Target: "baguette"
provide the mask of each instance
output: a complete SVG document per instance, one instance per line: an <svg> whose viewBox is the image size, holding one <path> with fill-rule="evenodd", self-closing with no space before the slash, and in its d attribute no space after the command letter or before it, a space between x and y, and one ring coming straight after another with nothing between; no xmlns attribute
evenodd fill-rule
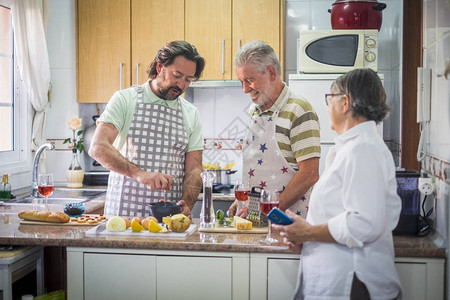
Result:
<svg viewBox="0 0 450 300"><path fill-rule="evenodd" d="M38 221L42 221L58 223L66 223L70 221L70 218L67 214L60 212L38 211L34 210L25 210L20 212L19 211L18 216L22 219L27 220Z"/></svg>

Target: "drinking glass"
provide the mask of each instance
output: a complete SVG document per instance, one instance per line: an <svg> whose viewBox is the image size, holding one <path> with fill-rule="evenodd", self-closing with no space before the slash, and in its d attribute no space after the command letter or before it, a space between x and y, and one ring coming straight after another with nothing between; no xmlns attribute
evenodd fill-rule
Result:
<svg viewBox="0 0 450 300"><path fill-rule="evenodd" d="M267 191L263 190L261 191L260 204L260 209L263 214L267 216L272 209L279 206L279 192L275 190ZM276 239L271 237L271 223L269 219L268 222L268 233L266 238L260 241L263 243L271 244L272 243L276 243L279 241Z"/></svg>
<svg viewBox="0 0 450 300"><path fill-rule="evenodd" d="M237 181L236 179L235 192L235 198L239 201L238 204L237 212L239 212L242 208L247 206L248 200L248 195L250 191L250 187L248 182L244 181L238 179Z"/></svg>
<svg viewBox="0 0 450 300"><path fill-rule="evenodd" d="M53 174L39 174L38 177L38 190L39 194L45 197L45 202L44 207L45 205L45 211L48 211L48 196L52 195L54 191L54 183Z"/></svg>

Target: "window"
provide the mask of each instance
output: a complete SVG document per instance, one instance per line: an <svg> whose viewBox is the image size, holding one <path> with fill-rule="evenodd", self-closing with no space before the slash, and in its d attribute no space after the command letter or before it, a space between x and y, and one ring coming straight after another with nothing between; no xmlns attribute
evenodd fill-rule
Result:
<svg viewBox="0 0 450 300"><path fill-rule="evenodd" d="M2 128L2 137L0 140L0 152L10 151L14 151L14 128L13 124L14 118L14 97L13 99L14 91L14 80L13 35L12 29L10 7L0 6L0 128Z"/></svg>
<svg viewBox="0 0 450 300"><path fill-rule="evenodd" d="M30 105L26 100L25 93L20 91L25 90L21 82L18 68L14 53L14 35L12 23L11 0L0 0L0 133L0 172L11 174L19 173L31 169L30 135L31 137L31 113ZM25 97L20 97L21 93Z"/></svg>

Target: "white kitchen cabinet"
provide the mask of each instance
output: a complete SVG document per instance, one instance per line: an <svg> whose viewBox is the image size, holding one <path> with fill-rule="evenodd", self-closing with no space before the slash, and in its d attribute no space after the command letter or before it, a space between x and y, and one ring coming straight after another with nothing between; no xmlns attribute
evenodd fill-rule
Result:
<svg viewBox="0 0 450 300"><path fill-rule="evenodd" d="M440 300L444 299L444 273L445 259L441 258L395 258L395 264L403 289L403 299L416 300L426 299L429 300Z"/></svg>
<svg viewBox="0 0 450 300"><path fill-rule="evenodd" d="M158 276L157 285L157 299L177 299L181 298L190 299L203 299L207 300L214 299L232 299L232 257L185 257L163 256L157 256L157 263Z"/></svg>
<svg viewBox="0 0 450 300"><path fill-rule="evenodd" d="M207 252L183 251L87 248L67 248L67 264L68 268L67 281L68 300L79 299L174 299L180 298L189 299L248 299L249 291L249 253L241 253Z"/></svg>
<svg viewBox="0 0 450 300"><path fill-rule="evenodd" d="M133 296L132 299L157 299L156 294L156 256L117 254L84 253L84 299L95 299L99 300L106 299L130 299L130 292Z"/></svg>
<svg viewBox="0 0 450 300"><path fill-rule="evenodd" d="M251 253L250 258L250 299L275 299L280 300L287 299L291 299L295 289L297 281L299 259L299 255L291 254L273 254Z"/></svg>
<svg viewBox="0 0 450 300"><path fill-rule="evenodd" d="M68 300L79 299L174 299L180 298L193 299L291 299L296 286L300 258L299 254L250 253L191 251L147 250L100 248L81 248L67 247L67 296ZM444 296L444 272L445 258L405 258L401 257L394 259L403 289L403 299L413 299L442 300Z"/></svg>
<svg viewBox="0 0 450 300"><path fill-rule="evenodd" d="M252 253L250 257L250 299L291 299L296 286L298 275L298 271L299 255L275 254L262 254ZM409 258L399 257L395 259L395 264L403 289L403 299L414 300L440 300L444 299L444 271L445 259L441 258Z"/></svg>

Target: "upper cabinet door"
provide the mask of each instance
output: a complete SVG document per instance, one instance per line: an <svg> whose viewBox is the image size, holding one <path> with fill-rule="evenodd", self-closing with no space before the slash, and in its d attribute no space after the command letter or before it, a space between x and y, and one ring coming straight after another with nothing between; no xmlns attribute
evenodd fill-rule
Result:
<svg viewBox="0 0 450 300"><path fill-rule="evenodd" d="M106 103L116 90L130 86L130 56L131 52L130 39L130 0L77 0L78 49L77 58L77 101L84 103Z"/></svg>
<svg viewBox="0 0 450 300"><path fill-rule="evenodd" d="M255 0L249 1L237 0L233 0L233 59L239 48L249 41L256 40L260 40L265 42L270 45L281 60L281 33L280 28L282 28L280 12L281 6L280 0ZM233 67L233 79L237 79L234 66Z"/></svg>
<svg viewBox="0 0 450 300"><path fill-rule="evenodd" d="M156 55L157 51L161 48L168 42L178 40L184 40L184 30L185 26L184 13L184 0L132 0L131 36L132 38L132 84L136 84L139 80L139 84L143 84L148 78L146 71Z"/></svg>
<svg viewBox="0 0 450 300"><path fill-rule="evenodd" d="M231 29L231 0L185 0L185 39L196 47L200 55L204 57L206 61L204 71L201 80L229 80L232 78Z"/></svg>

